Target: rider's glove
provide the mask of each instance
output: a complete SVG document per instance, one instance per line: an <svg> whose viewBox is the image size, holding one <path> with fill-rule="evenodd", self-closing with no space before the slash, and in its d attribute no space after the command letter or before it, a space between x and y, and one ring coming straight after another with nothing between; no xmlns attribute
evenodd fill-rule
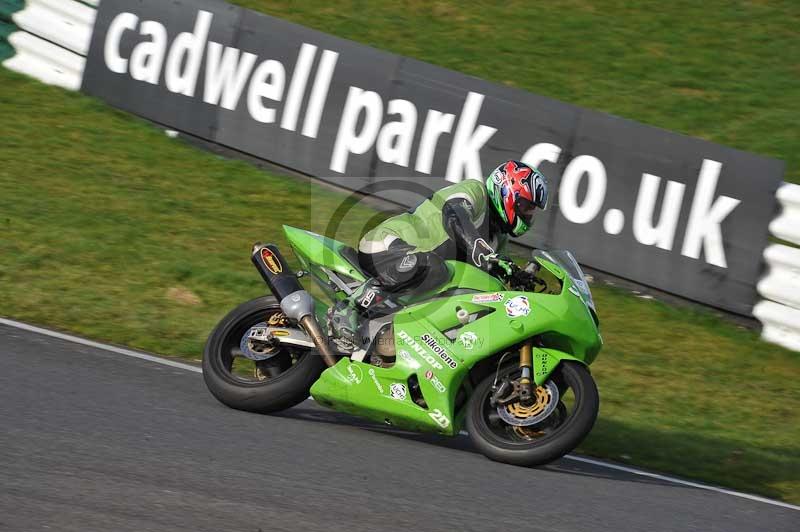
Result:
<svg viewBox="0 0 800 532"><path fill-rule="evenodd" d="M480 238L474 242L472 253L472 260L474 264L492 275L500 275L507 278L512 276L516 269L516 265L512 260L505 256L495 252L491 246L483 239Z"/></svg>

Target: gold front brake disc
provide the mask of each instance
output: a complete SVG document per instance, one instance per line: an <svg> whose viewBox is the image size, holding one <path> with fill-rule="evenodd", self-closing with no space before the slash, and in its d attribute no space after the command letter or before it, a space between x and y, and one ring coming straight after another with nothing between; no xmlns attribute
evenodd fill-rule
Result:
<svg viewBox="0 0 800 532"><path fill-rule="evenodd" d="M535 402L529 406L525 406L518 402L507 405L506 410L513 416L517 418L524 419L536 416L545 411L552 399L546 388L539 386L534 390Z"/></svg>
<svg viewBox="0 0 800 532"><path fill-rule="evenodd" d="M558 388L551 379L541 386L537 386L533 392L533 396L534 402L530 405L523 405L518 401L503 406L497 405L497 413L507 424L515 428L531 427L540 423L549 417L556 409L560 398Z"/></svg>

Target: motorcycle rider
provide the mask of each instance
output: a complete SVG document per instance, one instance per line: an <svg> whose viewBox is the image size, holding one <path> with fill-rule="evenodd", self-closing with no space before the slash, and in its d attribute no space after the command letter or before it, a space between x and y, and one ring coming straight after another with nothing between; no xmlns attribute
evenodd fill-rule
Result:
<svg viewBox="0 0 800 532"><path fill-rule="evenodd" d="M337 304L330 314L331 324L336 335L354 343L359 314L369 317L389 312L396 307L389 296L410 290L425 291L431 289L438 283L444 270L444 260L461 260L491 273L511 273L511 260L501 254L509 236L519 237L530 229L535 209L546 209L549 197L547 179L535 169L521 162L510 160L496 167L485 181L467 180L441 189L408 212L389 218L364 235L359 244L359 263L372 277L358 288L345 300Z"/></svg>

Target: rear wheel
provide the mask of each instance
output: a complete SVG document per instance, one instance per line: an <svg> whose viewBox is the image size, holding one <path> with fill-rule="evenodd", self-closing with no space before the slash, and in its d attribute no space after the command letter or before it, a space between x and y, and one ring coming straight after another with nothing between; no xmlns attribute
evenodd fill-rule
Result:
<svg viewBox="0 0 800 532"><path fill-rule="evenodd" d="M325 368L322 358L312 349L281 345L273 348L266 348L248 341L251 329L268 325L287 327L297 327L286 320L275 297L266 296L244 303L229 313L217 326L207 340L203 360L203 375L207 386L213 395L224 404L235 409L261 413L272 412L292 407L308 398L310 388Z"/></svg>
<svg viewBox="0 0 800 532"><path fill-rule="evenodd" d="M534 399L531 404L523 405L519 401L501 405L491 402L496 386L504 381L512 383L519 378L519 367L508 365L486 377L476 388L469 402L466 424L471 438L477 448L490 459L511 464L527 466L541 465L553 461L573 450L591 430L597 417L599 405L599 397L596 386L587 368L582 364L565 361L556 368L548 381L534 390Z"/></svg>

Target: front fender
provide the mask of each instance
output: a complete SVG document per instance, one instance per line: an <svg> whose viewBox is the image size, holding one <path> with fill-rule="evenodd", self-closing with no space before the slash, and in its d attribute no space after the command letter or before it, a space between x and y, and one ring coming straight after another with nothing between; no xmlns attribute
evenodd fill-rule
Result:
<svg viewBox="0 0 800 532"><path fill-rule="evenodd" d="M577 362L586 365L585 362L571 355L556 349L533 347L533 370L535 383L539 386L543 385L560 362L564 360L568 360Z"/></svg>

